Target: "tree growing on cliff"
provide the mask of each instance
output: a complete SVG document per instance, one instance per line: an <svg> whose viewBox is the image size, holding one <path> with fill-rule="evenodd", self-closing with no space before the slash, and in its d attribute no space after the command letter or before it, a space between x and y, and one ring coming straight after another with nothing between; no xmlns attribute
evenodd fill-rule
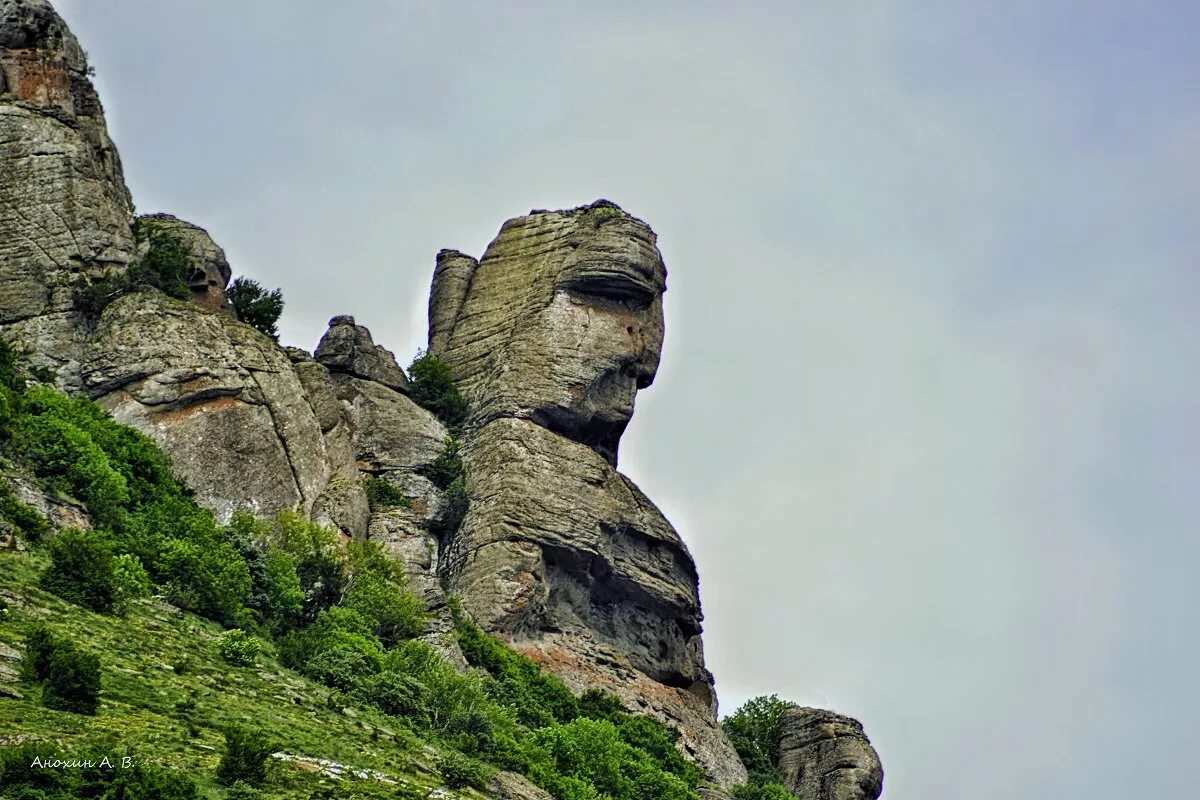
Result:
<svg viewBox="0 0 1200 800"><path fill-rule="evenodd" d="M253 327L277 341L278 337L277 323L285 306L281 289L268 291L257 282L243 276L234 280L227 291L227 296L239 320Z"/></svg>
<svg viewBox="0 0 1200 800"><path fill-rule="evenodd" d="M782 700L776 694L751 699L722 721L722 725L749 773L751 785L769 783L776 779L779 760L780 719L783 712L796 704Z"/></svg>
<svg viewBox="0 0 1200 800"><path fill-rule="evenodd" d="M436 356L424 351L419 351L409 367L409 375L411 383L411 398L420 405L430 411L442 421L455 437L459 434L468 414L467 402L458 389L449 366Z"/></svg>

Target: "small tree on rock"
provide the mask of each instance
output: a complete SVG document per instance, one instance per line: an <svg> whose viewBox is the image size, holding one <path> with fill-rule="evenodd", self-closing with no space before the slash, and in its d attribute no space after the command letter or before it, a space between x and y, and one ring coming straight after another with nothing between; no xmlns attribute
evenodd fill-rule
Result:
<svg viewBox="0 0 1200 800"><path fill-rule="evenodd" d="M233 281L226 293L239 320L252 326L273 339L278 340L277 323L283 311L284 302L281 289L268 291L257 282L245 277L239 277Z"/></svg>

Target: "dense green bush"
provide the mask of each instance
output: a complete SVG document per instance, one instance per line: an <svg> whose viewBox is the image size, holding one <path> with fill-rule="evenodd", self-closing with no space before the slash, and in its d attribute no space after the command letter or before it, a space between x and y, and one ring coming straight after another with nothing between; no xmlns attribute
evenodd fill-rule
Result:
<svg viewBox="0 0 1200 800"><path fill-rule="evenodd" d="M472 787L481 790L486 788L491 772L484 764L455 751L449 751L442 754L438 760L438 769L446 785L452 788Z"/></svg>
<svg viewBox="0 0 1200 800"><path fill-rule="evenodd" d="M345 580L345 559L335 531L310 520L295 512L284 511L268 522L267 540L292 559L303 595L302 609L299 618L299 624L308 624L317 618L322 611L338 603L343 595Z"/></svg>
<svg viewBox="0 0 1200 800"><path fill-rule="evenodd" d="M534 728L574 720L579 714L578 700L562 682L541 670L537 664L484 633L461 613L457 613L456 628L460 647L468 663L486 670L494 678L491 692L498 701L516 709L521 723Z"/></svg>
<svg viewBox="0 0 1200 800"><path fill-rule="evenodd" d="M124 271L93 280L84 279L75 287L74 308L89 317L98 317L109 304L122 295L139 290L156 289L174 298L185 299L191 297L187 278L195 266L188 243L176 236L162 229L151 219L138 219L134 225L134 233L139 242L148 242L148 249L143 257L127 266Z"/></svg>
<svg viewBox="0 0 1200 800"><path fill-rule="evenodd" d="M237 277L227 289L226 294L239 320L250 325L273 339L278 340L277 323L283 311L284 303L281 289L269 291L253 280L243 277Z"/></svg>
<svg viewBox="0 0 1200 800"><path fill-rule="evenodd" d="M0 798L26 800L67 800L71 798L102 798L106 800L198 800L200 796L196 784L189 776L134 758L130 767L120 767L119 757L111 748L89 743L72 753L72 758L91 761L95 766L76 769L42 769L30 768L37 758L46 758L46 744L29 742L17 746L0 748ZM102 760L109 757L112 766L105 766Z"/></svg>
<svg viewBox="0 0 1200 800"><path fill-rule="evenodd" d="M356 611L338 605L323 611L312 625L307 628L291 632L279 641L279 655L283 663L327 685L345 691L353 689L357 683L381 671L383 661L383 647L373 632L371 623Z"/></svg>
<svg viewBox="0 0 1200 800"><path fill-rule="evenodd" d="M608 797L614 800L639 800L644 797L659 800L696 800L695 787L680 778L659 769L646 754L625 742L615 725L607 721L581 718L568 723L542 728L532 734L537 753L530 771L530 778L557 797L565 799Z"/></svg>
<svg viewBox="0 0 1200 800"><path fill-rule="evenodd" d="M232 629L224 632L218 637L217 643L218 651L225 662L235 666L249 666L253 665L262 648L259 640L238 629Z"/></svg>
<svg viewBox="0 0 1200 800"><path fill-rule="evenodd" d="M435 356L420 350L408 369L410 381L410 396L412 400L429 410L443 422L454 436L459 434L468 415L468 404L458 389L449 366Z"/></svg>
<svg viewBox="0 0 1200 800"><path fill-rule="evenodd" d="M26 634L22 667L22 672L24 679L33 682L43 681L49 676L50 661L54 651L61 646L59 640L47 626L39 624L35 626Z"/></svg>
<svg viewBox="0 0 1200 800"><path fill-rule="evenodd" d="M125 613L133 600L150 596L152 583L149 576L138 557L128 553L123 553L114 557L113 562L114 590L114 610L121 614Z"/></svg>
<svg viewBox="0 0 1200 800"><path fill-rule="evenodd" d="M111 611L117 601L118 588L111 545L99 532L67 528L52 538L47 548L51 562L40 578L40 583L43 588L69 601L102 613Z"/></svg>
<svg viewBox="0 0 1200 800"><path fill-rule="evenodd" d="M237 781L226 789L225 794L225 800L257 800L263 796L262 791L242 781Z"/></svg>
<svg viewBox="0 0 1200 800"><path fill-rule="evenodd" d="M424 602L406 589L407 580L399 563L385 554L377 542L353 542L347 546L346 576L345 587L341 605L359 613L372 625L372 631L386 647L399 640L417 636L424 630L426 622Z"/></svg>
<svg viewBox="0 0 1200 800"><path fill-rule="evenodd" d="M99 703L101 674L98 657L82 652L69 640L56 636L45 625L36 625L26 636L22 670L23 678L33 683L41 684L41 700L44 707L89 715L94 714Z"/></svg>
<svg viewBox="0 0 1200 800"><path fill-rule="evenodd" d="M51 655L48 673L42 691L42 704L47 708L87 715L94 715L98 707L101 687L101 671L98 657L67 646L59 646Z"/></svg>
<svg viewBox="0 0 1200 800"><path fill-rule="evenodd" d="M372 476L368 476L363 483L371 510L376 511L386 510L399 507L411 508L412 500L393 484L385 479Z"/></svg>
<svg viewBox="0 0 1200 800"><path fill-rule="evenodd" d="M241 508L234 513L226 531L231 541L247 565L251 581L251 592L246 606L255 616L255 621L272 634L279 635L296 626L304 607L305 593L301 585L294 559L271 541L272 525Z"/></svg>
<svg viewBox="0 0 1200 800"><path fill-rule="evenodd" d="M267 760L274 748L264 733L238 725L233 725L224 730L225 742L225 749L217 769L217 781L224 786L231 786L240 781L252 787L258 787L266 780Z"/></svg>

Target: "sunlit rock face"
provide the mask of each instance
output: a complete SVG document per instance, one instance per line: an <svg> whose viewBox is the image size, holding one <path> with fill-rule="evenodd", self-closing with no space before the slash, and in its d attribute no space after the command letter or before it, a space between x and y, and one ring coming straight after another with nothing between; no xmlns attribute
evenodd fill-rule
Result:
<svg viewBox="0 0 1200 800"><path fill-rule="evenodd" d="M620 695L634 709L651 713L682 729L684 748L724 786L744 780L745 772L716 722L712 675L704 668L697 572L685 544L652 502L615 469L619 440L633 412L636 392L650 385L657 370L663 338L662 298L667 275L652 229L605 200L575 210L535 213L506 222L479 262L453 250L440 252L430 304L430 350L448 363L473 409L463 450L473 502L460 530L440 547L439 565L473 618L547 666L577 690L598 686Z"/></svg>
<svg viewBox="0 0 1200 800"><path fill-rule="evenodd" d="M632 415L636 390L649 386L657 370L663 337L662 294L666 287L666 272L652 229L605 200L573 211L533 213L506 223L479 263L452 251L442 251L430 303L430 351L452 364L462 390L472 402L477 423L504 416L527 419L591 448L615 466L619 439Z"/></svg>
<svg viewBox="0 0 1200 800"><path fill-rule="evenodd" d="M785 786L800 800L876 800L882 792L883 771L880 759L857 720L823 709L796 707L783 712L780 725L780 770Z"/></svg>

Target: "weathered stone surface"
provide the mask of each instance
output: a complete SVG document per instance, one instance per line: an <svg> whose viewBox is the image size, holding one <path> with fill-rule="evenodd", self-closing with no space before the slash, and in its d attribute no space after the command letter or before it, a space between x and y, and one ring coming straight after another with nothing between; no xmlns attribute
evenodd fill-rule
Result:
<svg viewBox="0 0 1200 800"><path fill-rule="evenodd" d="M356 463L353 426L335 392L335 380L326 368L316 362L305 352L296 348L285 349L303 389L305 398L316 419L324 441L324 459L330 478L312 508L312 518L323 524L332 525L357 538L366 536L370 518L370 512L359 469Z"/></svg>
<svg viewBox="0 0 1200 800"><path fill-rule="evenodd" d="M599 686L618 695L634 710L648 712L681 729L681 745L724 787L745 780L745 770L716 722L712 675L704 668L696 569L684 543L654 505L615 469L618 441L633 411L635 391L650 384L658 364L663 332L661 296L667 275L650 228L604 200L573 211L535 213L506 223L477 266L461 253L440 253L430 302L431 350L450 365L473 409L463 449L472 506L458 532L441 543L438 566L475 620L548 667L576 690Z"/></svg>
<svg viewBox="0 0 1200 800"><path fill-rule="evenodd" d="M500 771L493 776L489 789L489 796L502 800L553 800L553 796L536 786L520 775L505 771Z"/></svg>
<svg viewBox="0 0 1200 800"><path fill-rule="evenodd" d="M88 77L85 53L50 5L43 0L0 0L0 267L0 324L70 307L74 276L81 272L95 273L121 267L134 258L134 243L130 228L131 203L124 185L119 158L106 129L100 102Z"/></svg>
<svg viewBox="0 0 1200 800"><path fill-rule="evenodd" d="M308 513L337 470L331 468L322 432L299 379L284 351L263 334L222 314L214 314L187 302L174 301L156 292L140 292L120 298L107 308L79 355L78 385L67 388L92 396L118 420L136 426L158 441L171 456L178 472L196 491L198 499L225 520L240 506L265 515L283 508L300 508Z"/></svg>
<svg viewBox="0 0 1200 800"><path fill-rule="evenodd" d="M876 800L882 792L883 772L880 760L858 721L823 709L798 707L786 710L781 718L780 769L786 787L800 800Z"/></svg>
<svg viewBox="0 0 1200 800"><path fill-rule="evenodd" d="M429 346L450 364L465 396L472 402L475 425L503 415L527 419L595 449L615 466L619 439L632 415L636 391L651 384L657 369L663 336L662 299L667 274L650 228L605 200L571 211L537 213L507 221L468 280L463 277L470 267L458 257L443 257L431 293L430 318L439 339Z"/></svg>
<svg viewBox="0 0 1200 800"><path fill-rule="evenodd" d="M195 265L186 278L195 303L210 309L232 313L226 294L232 273L224 251L203 228L168 214L152 214L138 217L138 222L147 234L162 232L178 238L188 246Z"/></svg>
<svg viewBox="0 0 1200 800"><path fill-rule="evenodd" d="M428 352L441 358L446 349L479 262L474 258L455 250L443 249L437 255L429 306L428 322L429 336Z"/></svg>
<svg viewBox="0 0 1200 800"><path fill-rule="evenodd" d="M405 393L409 391L408 379L397 363L393 353L380 345L375 344L367 327L357 325L353 317L343 315L330 319L329 328L319 343L314 355L316 360L334 372L344 373L379 383L389 388Z"/></svg>

